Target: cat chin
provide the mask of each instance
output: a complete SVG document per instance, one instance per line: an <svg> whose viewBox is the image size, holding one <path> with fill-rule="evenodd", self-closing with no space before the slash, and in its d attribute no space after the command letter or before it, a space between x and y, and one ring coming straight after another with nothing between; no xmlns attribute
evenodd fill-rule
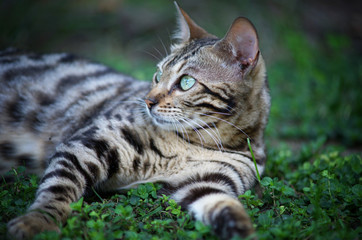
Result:
<svg viewBox="0 0 362 240"><path fill-rule="evenodd" d="M175 130L175 124L171 122L165 120L155 119L157 118L152 118L152 122L158 127L164 130L170 131Z"/></svg>
<svg viewBox="0 0 362 240"><path fill-rule="evenodd" d="M164 130L170 131L175 130L175 124L177 123L169 121L161 118L151 113L151 111L147 108L148 111L147 112L148 117L151 119L153 124L159 128L163 129Z"/></svg>

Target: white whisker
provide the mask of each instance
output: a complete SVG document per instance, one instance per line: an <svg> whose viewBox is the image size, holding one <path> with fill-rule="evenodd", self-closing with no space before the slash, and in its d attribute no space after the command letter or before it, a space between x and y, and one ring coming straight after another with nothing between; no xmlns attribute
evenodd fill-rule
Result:
<svg viewBox="0 0 362 240"><path fill-rule="evenodd" d="M222 151L221 148L223 149L222 144L220 147L220 142L218 142L216 138L215 138L213 134L212 134L206 129L202 126L193 120L188 118L185 118L190 121L191 121L196 124L196 125L207 133L213 140L217 146L220 151Z"/></svg>
<svg viewBox="0 0 362 240"><path fill-rule="evenodd" d="M199 118L194 119L198 121L199 121L203 124L207 126L211 131L213 134L213 136L216 138L213 138L215 142L218 146L219 143L221 149L224 150L222 143L221 137L215 124L213 123L212 123L214 128L218 131L217 132L212 128L211 128L209 124ZM207 131L206 128L205 131ZM209 134L210 135L211 137L211 134Z"/></svg>
<svg viewBox="0 0 362 240"><path fill-rule="evenodd" d="M217 112L207 111L207 113L213 114L217 114L230 116L233 114L229 113Z"/></svg>
<svg viewBox="0 0 362 240"><path fill-rule="evenodd" d="M161 61L162 59L151 53L147 51L142 51L145 53L151 56L157 60L157 61Z"/></svg>
<svg viewBox="0 0 362 240"><path fill-rule="evenodd" d="M165 45L160 37L158 36L159 39L164 49L166 56L169 55L169 54Z"/></svg>
<svg viewBox="0 0 362 240"><path fill-rule="evenodd" d="M201 145L203 148L203 143L206 142L206 141L200 132L201 131L196 130L198 129L196 128L189 123L185 118L181 118L183 119L179 119L184 122L188 125L195 131L198 136L200 140Z"/></svg>
<svg viewBox="0 0 362 240"><path fill-rule="evenodd" d="M162 59L164 56L162 54L157 48L153 47L155 51L156 49L157 52L160 56Z"/></svg>
<svg viewBox="0 0 362 240"><path fill-rule="evenodd" d="M230 125L231 126L232 126L244 134L249 138L251 139L249 135L247 134L241 129L232 123L228 121L218 117L213 116L208 114L196 112L194 112L194 113L204 116L210 117L216 119L217 119L226 123Z"/></svg>
<svg viewBox="0 0 362 240"><path fill-rule="evenodd" d="M180 126L182 131L183 136L184 138L184 131L186 135L188 140L188 143L190 143L190 139L186 129L185 128L180 122L179 120L176 120Z"/></svg>

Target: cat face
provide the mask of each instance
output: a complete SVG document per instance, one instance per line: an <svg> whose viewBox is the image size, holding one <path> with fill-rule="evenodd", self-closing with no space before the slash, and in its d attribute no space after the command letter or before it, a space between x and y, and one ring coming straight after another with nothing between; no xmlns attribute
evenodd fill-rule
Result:
<svg viewBox="0 0 362 240"><path fill-rule="evenodd" d="M208 38L208 39L196 40L189 44L179 48L175 48L171 54L158 64L158 69L154 75L153 80L152 89L147 98L148 111L155 124L165 129L174 129L176 125L181 124L183 128L189 129L200 128L207 124L212 124L212 121L206 120L207 116L216 114L229 115L236 103L233 97L233 91L230 87L237 74L233 73L230 66L216 55L214 47L218 39Z"/></svg>
<svg viewBox="0 0 362 240"><path fill-rule="evenodd" d="M254 27L249 20L240 17L235 20L224 37L220 39L208 33L192 21L190 17L181 9L179 9L179 31L176 37L179 41L171 47L171 54L165 58L158 64L158 68L153 78L152 88L145 99L146 112L156 126L162 129L173 131L180 137L187 141L200 144L202 146L222 150L226 149L234 151L248 151L246 140L248 137L253 141L255 153L258 159L265 159L263 138L263 134L268 118L270 106L270 99L266 75L265 65L258 46L258 38Z"/></svg>
<svg viewBox="0 0 362 240"><path fill-rule="evenodd" d="M157 126L167 130L180 128L193 130L210 128L221 119L227 118L242 110L243 101L251 90L252 86L248 80L250 73L255 67L258 61L259 53L256 31L250 22L244 18L238 18L232 25L224 38L219 39L208 33L193 22L186 13L180 9L180 32L177 37L181 40L179 44L172 46L170 54L158 64L158 69L154 75L152 89L146 97L147 112Z"/></svg>

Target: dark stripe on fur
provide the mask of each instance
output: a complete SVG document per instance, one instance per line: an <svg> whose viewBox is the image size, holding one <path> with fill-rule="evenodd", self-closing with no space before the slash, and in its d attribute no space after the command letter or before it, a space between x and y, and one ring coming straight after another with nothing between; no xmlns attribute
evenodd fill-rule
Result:
<svg viewBox="0 0 362 240"><path fill-rule="evenodd" d="M202 83L198 83L204 87L203 93L205 93L216 97L222 101L227 104L230 104L228 103L232 100L225 98L218 93L213 91L204 84Z"/></svg>
<svg viewBox="0 0 362 240"><path fill-rule="evenodd" d="M83 133L81 134L86 138L94 138L94 137L96 133L99 129L100 128L96 126L92 126Z"/></svg>
<svg viewBox="0 0 362 240"><path fill-rule="evenodd" d="M119 114L115 114L115 116L114 116L118 121L122 121L122 116Z"/></svg>
<svg viewBox="0 0 362 240"><path fill-rule="evenodd" d="M72 54L66 54L65 56L61 57L62 58L58 61L61 63L72 63L76 60L80 60L79 59L76 55Z"/></svg>
<svg viewBox="0 0 362 240"><path fill-rule="evenodd" d="M29 59L35 61L43 60L43 55L42 55L35 53L30 53L32 54L28 54L27 57Z"/></svg>
<svg viewBox="0 0 362 240"><path fill-rule="evenodd" d="M62 195L60 196L70 197L71 202L72 201L75 201L77 198L76 189L70 186L58 185L54 185L47 188L43 189L39 191L38 195L39 197L41 193L46 192L50 192L56 195ZM72 194L73 196L70 195Z"/></svg>
<svg viewBox="0 0 362 240"><path fill-rule="evenodd" d="M203 160L206 161L219 164L230 169L237 174L238 178L240 181L243 187L245 188L245 184L241 174L240 173L236 168L235 166L229 163L221 161L215 160ZM195 160L190 160L188 161L198 162L200 162ZM236 162L240 163L239 161Z"/></svg>
<svg viewBox="0 0 362 240"><path fill-rule="evenodd" d="M20 154L22 155L17 155L15 158L19 166L24 166L30 169L35 167L37 161L36 160L32 155L28 154Z"/></svg>
<svg viewBox="0 0 362 240"><path fill-rule="evenodd" d="M126 128L122 128L121 130L122 134L127 142L134 147L134 148L141 156L144 152L144 147L142 141L139 136L135 131L131 131L130 129Z"/></svg>
<svg viewBox="0 0 362 240"><path fill-rule="evenodd" d="M224 162L216 160L210 160L210 162L212 162L220 164L230 169L237 174L238 178L240 181L244 189L245 189L245 183L242 176L238 170L237 170L235 166L229 163Z"/></svg>
<svg viewBox="0 0 362 240"><path fill-rule="evenodd" d="M78 171L84 178L86 187L88 187L93 186L94 182L95 182L93 178L82 168L77 157L74 154L66 152L58 152L52 157L53 159L58 158L63 158L70 161L75 167Z"/></svg>
<svg viewBox="0 0 362 240"><path fill-rule="evenodd" d="M140 164L140 158L139 157L135 157L133 161L133 169L136 173L138 171Z"/></svg>
<svg viewBox="0 0 362 240"><path fill-rule="evenodd" d="M0 64L4 65L7 64L13 63L19 61L19 58L2 58L4 59L0 59Z"/></svg>
<svg viewBox="0 0 362 240"><path fill-rule="evenodd" d="M6 81L11 81L20 76L31 76L33 77L48 70L53 69L54 69L54 65L44 65L40 66L31 66L18 68L10 69L6 71L2 74L2 78Z"/></svg>
<svg viewBox="0 0 362 240"><path fill-rule="evenodd" d="M234 181L229 177L224 174L220 173L207 173L201 177L199 181L212 182L217 183L222 182L229 186L235 194L236 195L238 195L238 193L236 185ZM195 180L198 181L198 179Z"/></svg>
<svg viewBox="0 0 362 240"><path fill-rule="evenodd" d="M18 96L14 100L5 104L5 107L7 114L9 117L11 121L11 123L17 123L22 122L25 116L24 110L23 107L24 106L26 105L27 101L24 97Z"/></svg>
<svg viewBox="0 0 362 240"><path fill-rule="evenodd" d="M90 173L93 175L95 179L99 179L100 177L100 168L95 164L91 162L85 162L85 164L87 167Z"/></svg>
<svg viewBox="0 0 362 240"><path fill-rule="evenodd" d="M117 149L112 149L107 153L106 158L108 165L107 177L110 178L116 174L119 170L119 165L120 161L119 156Z"/></svg>
<svg viewBox="0 0 362 240"><path fill-rule="evenodd" d="M26 122L30 129L35 130L39 128L40 127L45 124L44 120L42 116L40 116L41 112L39 111L32 111L28 113L27 112L26 118Z"/></svg>
<svg viewBox="0 0 362 240"><path fill-rule="evenodd" d="M214 38L205 38L201 39L197 39L191 42L187 45L183 47L179 53L171 60L165 65L171 67L177 64L177 62L181 60L181 59L184 61L188 59L190 57L195 55L203 46L210 45L214 44L218 39Z"/></svg>
<svg viewBox="0 0 362 240"><path fill-rule="evenodd" d="M86 126L90 122L102 111L104 107L109 101L109 100L113 98L114 97L110 96L109 97L104 99L103 101L99 102L96 104L92 105L88 108L84 110L87 114L83 114L81 118L78 121L79 126Z"/></svg>
<svg viewBox="0 0 362 240"><path fill-rule="evenodd" d="M214 111L224 113L229 113L229 109L227 108L220 108L213 105L207 102L203 102L205 103L200 103L195 105L195 107L198 107L212 109Z"/></svg>
<svg viewBox="0 0 362 240"><path fill-rule="evenodd" d="M63 169L57 169L47 174L41 179L40 184L46 181L47 179L52 178L64 178L68 179L73 182L80 188L81 188L81 185L75 174L74 174Z"/></svg>
<svg viewBox="0 0 362 240"><path fill-rule="evenodd" d="M108 169L107 174L108 178L112 177L113 175L119 171L119 163L120 161L118 151L115 149L110 149L110 147L108 143L104 140L98 139L94 139L82 138L82 142L84 146L95 151L99 160L101 160L101 158L105 159L108 165Z"/></svg>
<svg viewBox="0 0 362 240"><path fill-rule="evenodd" d="M61 211L57 208L53 206L46 205L43 207L51 211L56 213L56 215L60 216L60 217L64 215L66 213L62 211Z"/></svg>
<svg viewBox="0 0 362 240"><path fill-rule="evenodd" d="M58 95L63 93L70 88L81 84L85 81L90 79L91 78L98 78L100 77L114 72L115 71L109 68L107 68L95 72L89 73L82 75L70 75L66 76L59 80L59 82L55 89L57 89L57 93Z"/></svg>
<svg viewBox="0 0 362 240"><path fill-rule="evenodd" d="M166 156L162 153L160 149L157 148L153 140L154 139L149 139L150 145L150 149L156 153L161 157L163 158L170 159L174 158L178 155L170 156Z"/></svg>
<svg viewBox="0 0 362 240"><path fill-rule="evenodd" d="M95 151L97 156L99 159L106 156L107 152L110 148L108 144L105 140L93 139L86 138L82 138L81 140L83 145L90 149Z"/></svg>
<svg viewBox="0 0 362 240"><path fill-rule="evenodd" d="M214 188L204 186L206 187L200 187L191 189L188 193L188 195L181 200L180 203L182 209L188 209L188 206L199 199L207 195L219 193L225 193L225 192L219 189Z"/></svg>
<svg viewBox="0 0 362 240"><path fill-rule="evenodd" d="M216 126L215 124L218 122L214 122L209 124L207 123L205 123L205 125L199 127L195 127L194 129L201 130L207 130L211 129L210 130L217 127Z"/></svg>
<svg viewBox="0 0 362 240"><path fill-rule="evenodd" d="M36 94L36 98L38 102L41 106L48 106L56 102L56 98L55 96L51 96L44 92L37 92Z"/></svg>
<svg viewBox="0 0 362 240"><path fill-rule="evenodd" d="M56 163L62 166L67 169L74 170L75 169L73 165L70 165L67 161L63 160L61 160Z"/></svg>
<svg viewBox="0 0 362 240"><path fill-rule="evenodd" d="M51 224L52 222L48 219L46 215L45 216L44 214L40 216L48 223L46 224Z"/></svg>
<svg viewBox="0 0 362 240"><path fill-rule="evenodd" d="M173 194L174 193L180 189L188 185L201 182L218 183L224 184L229 186L237 197L238 193L236 183L229 177L222 173L207 173L202 175L202 176L197 174L197 175L191 177L184 181L179 183L175 186L168 183L163 183L163 191L169 195Z"/></svg>
<svg viewBox="0 0 362 240"><path fill-rule="evenodd" d="M59 196L53 199L57 200L55 201L62 202L68 202L68 199L66 197L62 196Z"/></svg>
<svg viewBox="0 0 362 240"><path fill-rule="evenodd" d="M5 142L0 143L0 154L2 158L6 161L11 160L10 158L14 156L15 152L15 145L10 142L7 141Z"/></svg>
<svg viewBox="0 0 362 240"><path fill-rule="evenodd" d="M113 85L106 85L102 86L99 86L98 88L80 93L81 94L70 103L62 109L59 110L54 113L52 117L53 119L57 118L62 117L75 106L79 106L81 105L85 108L84 104L85 106L84 100L86 100L88 104L89 103L87 99L88 98L93 94L99 94L100 91L113 87ZM94 105L90 105L89 104L88 109L84 109L82 110L84 114L82 116L78 121L78 126L82 126L86 125L87 121L94 118L103 109L104 105L114 98L114 96L107 96L106 98Z"/></svg>

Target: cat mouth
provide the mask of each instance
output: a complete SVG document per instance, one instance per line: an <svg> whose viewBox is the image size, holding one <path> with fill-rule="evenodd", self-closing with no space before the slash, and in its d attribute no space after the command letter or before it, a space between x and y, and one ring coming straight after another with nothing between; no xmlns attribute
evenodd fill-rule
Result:
<svg viewBox="0 0 362 240"><path fill-rule="evenodd" d="M176 122L171 120L166 119L153 113L148 108L147 114L148 112L148 115L152 120L155 125L165 128L173 127L174 126Z"/></svg>
<svg viewBox="0 0 362 240"><path fill-rule="evenodd" d="M174 124L174 122L159 118L160 117L154 116L153 115L153 120L157 122L159 124Z"/></svg>
<svg viewBox="0 0 362 240"><path fill-rule="evenodd" d="M161 117L155 116L151 116L152 120L154 124L155 125L161 128L162 129L166 130L170 131L168 130L173 130L175 127L176 122L160 118Z"/></svg>

